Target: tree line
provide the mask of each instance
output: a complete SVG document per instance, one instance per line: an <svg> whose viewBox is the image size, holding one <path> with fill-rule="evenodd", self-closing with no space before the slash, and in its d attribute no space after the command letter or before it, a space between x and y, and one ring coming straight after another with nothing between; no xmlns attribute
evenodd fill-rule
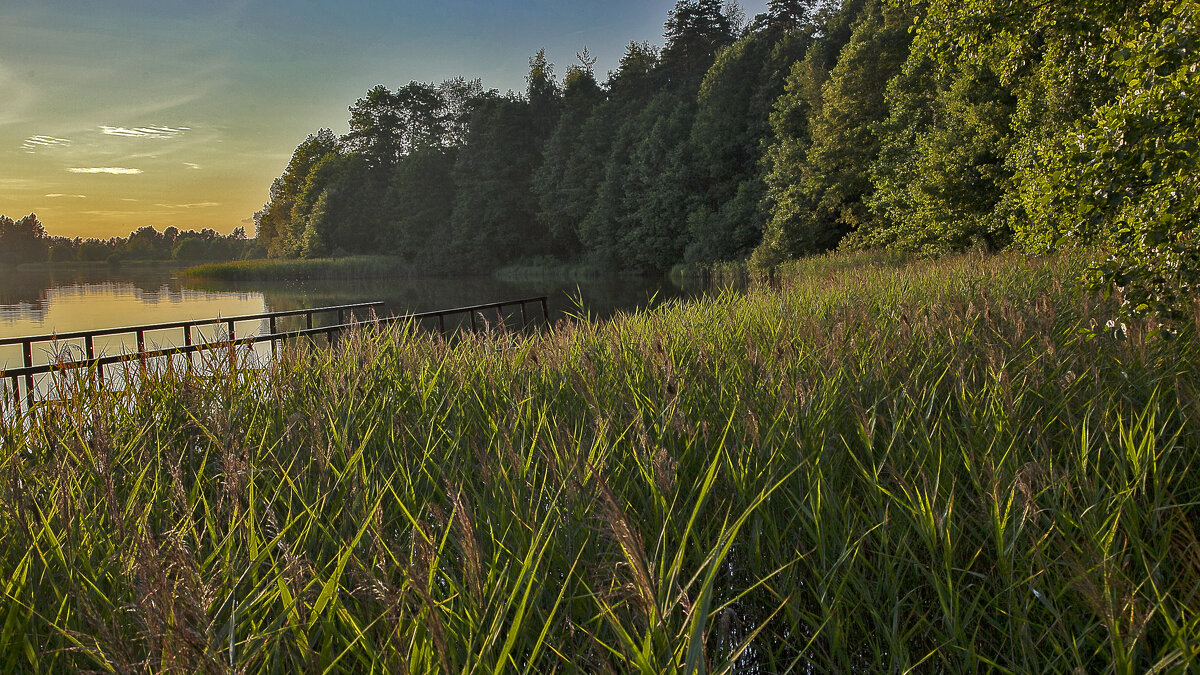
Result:
<svg viewBox="0 0 1200 675"><path fill-rule="evenodd" d="M128 237L90 238L53 236L48 233L35 213L16 220L0 214L0 264L15 265L34 262L106 262L172 260L184 262L197 261L223 261L262 256L265 252L257 248L255 240L247 238L244 228L238 227L229 235L223 235L211 229L183 230L170 226L161 231L149 226L142 227L130 233Z"/></svg>
<svg viewBox="0 0 1200 675"><path fill-rule="evenodd" d="M349 133L340 137L325 128L301 142L256 219L259 242L271 256L306 257L373 252L391 252L430 272L484 272L520 260L586 261L623 272L658 273L678 263L750 259L759 265L833 249L891 248L930 256L974 247L1045 252L1068 244L1100 245L1110 256L1094 270L1096 286L1118 286L1138 309L1169 307L1195 290L1200 262L1195 232L1200 203L1197 139L1197 4L1192 0L840 0L770 0L767 12L747 21L735 4L713 0L678 0L666 19L663 46L633 42L602 82L585 48L559 81L543 50L530 58L526 91L502 94L465 78L436 83L412 82L394 91L380 84L350 106Z"/></svg>

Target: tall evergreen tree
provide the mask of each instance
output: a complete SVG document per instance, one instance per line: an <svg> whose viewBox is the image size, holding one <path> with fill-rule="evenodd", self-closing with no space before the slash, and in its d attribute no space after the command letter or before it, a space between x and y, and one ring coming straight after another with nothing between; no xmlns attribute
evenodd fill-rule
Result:
<svg viewBox="0 0 1200 675"><path fill-rule="evenodd" d="M33 212L15 221L0 214L0 262L15 265L28 262L44 262L48 259L49 239L42 223Z"/></svg>
<svg viewBox="0 0 1200 675"><path fill-rule="evenodd" d="M581 226L581 238L602 261L619 269L641 273L661 272L680 260L686 240L686 215L694 205L696 182L690 165L689 138L695 104L680 93L668 90L660 93L620 127L605 166L605 178L600 186L596 203Z"/></svg>
<svg viewBox="0 0 1200 675"><path fill-rule="evenodd" d="M814 228L812 234L792 236L812 242L817 249L833 247L848 233L859 228L871 229L873 217L865 203L873 191L869 170L879 153L880 143L876 127L888 116L884 91L888 81L897 74L907 57L910 35L911 16L903 10L872 1L867 7L822 89L820 108L812 118L809 147L801 174L801 188L815 208L809 224L791 223Z"/></svg>
<svg viewBox="0 0 1200 675"><path fill-rule="evenodd" d="M701 85L696 116L690 139L700 185L699 203L688 217L689 240L685 258L689 261L709 261L734 259L746 256L760 241L766 214L760 204L766 189L761 153L771 137L770 114L775 100L782 94L785 76L791 63L801 57L811 41L808 33L800 31L783 32L765 29L747 35L720 54Z"/></svg>
<svg viewBox="0 0 1200 675"><path fill-rule="evenodd" d="M539 146L549 137L558 121L560 106L560 90L554 75L554 66L547 61L544 48L529 59L529 70L526 79L528 85L527 92L534 135L537 139Z"/></svg>
<svg viewBox="0 0 1200 675"><path fill-rule="evenodd" d="M539 204L538 219L551 235L553 251L561 257L570 258L582 252L577 230L594 203L597 188L602 178L604 157L607 153L607 139L588 132L600 123L590 124L597 106L604 101L604 93L597 83L591 68L593 62L585 52L580 58L581 64L568 69L564 83L562 101L563 110L558 125L544 147L542 163L534 175L533 186Z"/></svg>
<svg viewBox="0 0 1200 675"><path fill-rule="evenodd" d="M767 0L767 15L769 26L786 31L794 31L812 24L819 0Z"/></svg>
<svg viewBox="0 0 1200 675"><path fill-rule="evenodd" d="M654 94L657 88L655 73L660 61L659 50L647 42L630 42L627 46L616 71L610 72L605 86L613 98L621 102L647 99Z"/></svg>
<svg viewBox="0 0 1200 675"><path fill-rule="evenodd" d="M676 86L690 86L701 77L710 66L719 50L733 42L734 36L729 19L724 15L721 0L677 0L674 8L670 10L664 33L666 43L662 53L662 71L669 84Z"/></svg>
<svg viewBox="0 0 1200 675"><path fill-rule="evenodd" d="M528 101L519 98L494 96L483 100L475 109L466 145L460 151L454 172L457 195L451 220L448 241L443 241L447 254L442 260L454 269L486 272L525 256L544 254L547 237L538 225L535 200L531 188L532 175L540 159Z"/></svg>
<svg viewBox="0 0 1200 675"><path fill-rule="evenodd" d="M837 236L828 233L828 223L817 222L817 205L809 191L804 188L804 173L807 167L812 121L820 115L824 87L836 57L849 41L852 25L861 18L866 4L877 0L847 0L835 9L824 7L817 12L812 32L819 36L810 43L803 58L791 66L781 94L775 101L770 117L772 132L768 148L761 161L765 175L766 191L762 201L767 220L763 227L762 241L756 252L756 260L768 264L783 257L802 255L826 249L836 243Z"/></svg>

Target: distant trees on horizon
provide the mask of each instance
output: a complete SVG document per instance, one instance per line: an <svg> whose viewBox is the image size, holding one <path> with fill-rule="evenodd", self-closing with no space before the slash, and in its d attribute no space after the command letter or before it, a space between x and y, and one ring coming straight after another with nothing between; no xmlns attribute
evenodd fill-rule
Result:
<svg viewBox="0 0 1200 675"><path fill-rule="evenodd" d="M229 235L223 235L211 229L183 230L170 226L161 231L149 226L142 227L130 233L128 237L92 238L52 236L48 233L36 214L31 213L16 221L0 214L0 264L15 265L34 262L115 262L132 260L222 261L264 256L266 252L258 250L255 240L247 238L244 228L238 227Z"/></svg>

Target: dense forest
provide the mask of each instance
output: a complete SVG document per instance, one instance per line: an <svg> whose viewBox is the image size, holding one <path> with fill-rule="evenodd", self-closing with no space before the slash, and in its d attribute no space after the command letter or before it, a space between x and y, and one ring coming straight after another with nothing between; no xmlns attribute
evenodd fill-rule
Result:
<svg viewBox="0 0 1200 675"><path fill-rule="evenodd" d="M130 233L128 237L92 238L50 236L35 213L16 220L0 214L0 264L14 265L47 262L107 262L111 264L127 261L163 261L170 260L182 262L234 260L263 255L255 240L247 238L243 228L237 228L229 235L223 235L211 229L183 230L170 226L161 231L147 225Z"/></svg>
<svg viewBox="0 0 1200 675"><path fill-rule="evenodd" d="M260 244L274 257L306 257L388 251L428 271L485 272L516 261L586 262L628 273L660 272L678 263L750 259L760 265L832 249L889 248L929 255L972 248L1000 249L1014 246L1035 253L1075 244L1097 245L1110 257L1093 270L1096 285L1120 287L1133 307L1166 308L1194 290L1200 263L1194 235L1200 209L1197 157L1197 3L1193 0L890 0L770 0L766 13L747 20L736 4L710 0L678 0L666 19L663 46L630 42L617 69L600 82L585 48L559 78L543 51L530 58L525 92L502 94L468 78L372 89L350 107L349 133L340 137L325 128L301 142L256 219Z"/></svg>

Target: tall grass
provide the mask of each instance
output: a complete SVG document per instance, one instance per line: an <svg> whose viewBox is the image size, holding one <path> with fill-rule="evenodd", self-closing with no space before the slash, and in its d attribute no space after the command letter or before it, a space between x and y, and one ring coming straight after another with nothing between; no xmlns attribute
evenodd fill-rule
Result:
<svg viewBox="0 0 1200 675"><path fill-rule="evenodd" d="M452 343L409 330L351 335L334 350L291 348L269 370L200 378L151 374L129 393L80 392L73 404L43 411L39 425L4 428L0 470L0 668L6 671L615 672L1181 672L1195 667L1200 646L1200 485L1191 466L1200 447L1196 326L1185 326L1176 339L1147 338L1148 326L1105 330L1106 302L1073 290L1082 259L963 258L885 267L843 257L797 263L776 284L596 322L563 323L543 336L490 333Z"/></svg>
<svg viewBox="0 0 1200 675"><path fill-rule="evenodd" d="M338 258L299 259L263 259L207 264L190 267L183 273L192 278L226 281L243 281L247 280L270 281L331 279L391 278L415 276L414 268L402 259L388 256L353 256Z"/></svg>

